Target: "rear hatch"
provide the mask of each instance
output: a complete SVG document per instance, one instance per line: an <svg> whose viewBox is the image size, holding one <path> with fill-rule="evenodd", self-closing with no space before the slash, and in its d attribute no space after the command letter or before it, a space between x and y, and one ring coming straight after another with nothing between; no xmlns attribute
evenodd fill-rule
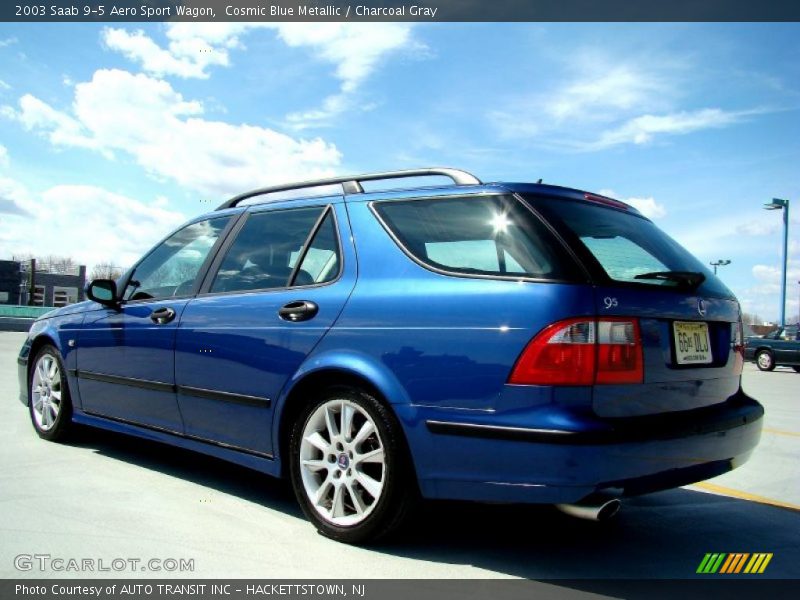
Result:
<svg viewBox="0 0 800 600"><path fill-rule="evenodd" d="M597 384L593 391L593 412L604 417L627 417L689 410L723 402L738 391L743 361L742 354L739 304L729 289L698 260L632 207L600 196L585 194L582 199L527 195L525 200L554 227L584 265L593 280L597 318L628 318L637 322L643 352L643 380L641 384Z"/></svg>

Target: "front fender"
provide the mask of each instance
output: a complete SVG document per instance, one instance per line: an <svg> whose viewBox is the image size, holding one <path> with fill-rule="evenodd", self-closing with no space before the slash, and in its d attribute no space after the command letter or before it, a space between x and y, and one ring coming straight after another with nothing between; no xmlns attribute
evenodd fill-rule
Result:
<svg viewBox="0 0 800 600"><path fill-rule="evenodd" d="M80 329L84 319L85 313L77 313L43 319L35 321L30 330L26 344L30 342L31 350L28 361L33 360L40 347L47 343L54 345L61 355L67 374L67 379L73 405L80 409L81 403L78 387L77 379L74 374L77 367L77 353Z"/></svg>

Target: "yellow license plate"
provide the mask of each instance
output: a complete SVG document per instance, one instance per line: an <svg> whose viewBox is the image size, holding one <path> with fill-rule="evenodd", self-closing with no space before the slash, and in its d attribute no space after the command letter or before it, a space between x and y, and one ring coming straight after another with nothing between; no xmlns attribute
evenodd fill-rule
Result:
<svg viewBox="0 0 800 600"><path fill-rule="evenodd" d="M708 364L712 362L708 324L700 322L681 322L677 321L673 323L673 329L677 364L681 365L688 364Z"/></svg>

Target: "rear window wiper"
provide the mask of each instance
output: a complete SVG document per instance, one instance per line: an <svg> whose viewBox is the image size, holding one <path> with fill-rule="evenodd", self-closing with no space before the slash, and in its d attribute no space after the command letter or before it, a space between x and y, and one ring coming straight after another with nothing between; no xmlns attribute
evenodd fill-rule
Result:
<svg viewBox="0 0 800 600"><path fill-rule="evenodd" d="M636 275L634 279L649 279L665 281L673 281L680 285L689 289L695 289L704 282L706 278L704 274L699 272L679 271L655 271Z"/></svg>

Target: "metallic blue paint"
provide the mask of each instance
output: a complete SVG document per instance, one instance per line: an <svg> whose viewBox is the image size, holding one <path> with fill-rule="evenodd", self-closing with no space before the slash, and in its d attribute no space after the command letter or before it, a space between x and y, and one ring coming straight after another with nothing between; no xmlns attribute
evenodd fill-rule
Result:
<svg viewBox="0 0 800 600"><path fill-rule="evenodd" d="M531 184L491 184L479 186L432 188L289 200L228 210L232 214L297 206L334 206L343 257L341 277L327 285L257 292L202 294L194 297L124 304L118 311L87 302L51 312L35 323L20 356L20 373L25 372L29 346L50 338L65 358L78 422L196 450L275 475L281 475L282 417L290 401L305 401L292 393L310 376L343 374L370 382L392 408L406 436L423 496L497 501L574 502L599 489L652 490L706 478L742 464L759 440L761 406L742 395L730 327L739 320L739 306L735 299L705 298L707 315L697 314L698 296L645 286L607 286L588 283L528 282L448 276L413 262L386 232L370 209L370 202L423 197L520 192L583 199L583 191ZM640 318L645 364L644 384L564 387L506 385L507 377L526 344L544 327L565 317L624 316ZM687 432L667 438L604 444L564 444L562 434L604 431L618 423L651 424L670 414L691 423L700 409L724 414L745 403L751 419L713 432ZM674 365L670 330L673 319L709 321L715 363L710 366L682 368ZM427 421L545 431L542 441L503 439L502 429L494 439L431 432ZM312 320L292 324L277 318L277 308L295 299L317 302L320 313ZM262 398L263 405L184 394L181 386ZM133 378L130 386L74 377L74 370ZM153 325L148 314L161 305L175 309L179 316L169 325ZM138 379L173 387L156 391L135 385ZM615 298L614 308L606 309L605 297Z"/></svg>

